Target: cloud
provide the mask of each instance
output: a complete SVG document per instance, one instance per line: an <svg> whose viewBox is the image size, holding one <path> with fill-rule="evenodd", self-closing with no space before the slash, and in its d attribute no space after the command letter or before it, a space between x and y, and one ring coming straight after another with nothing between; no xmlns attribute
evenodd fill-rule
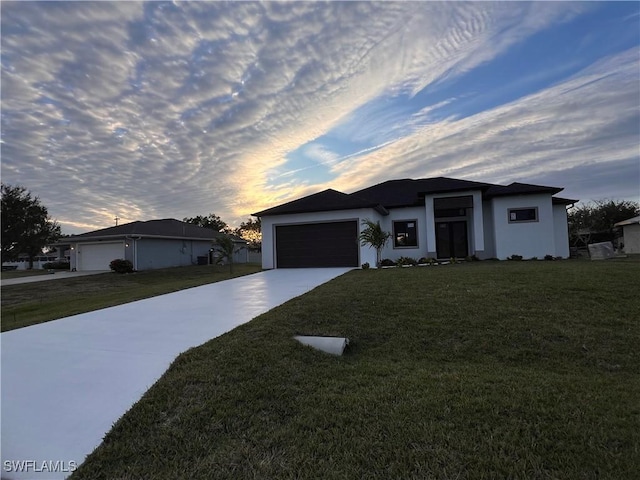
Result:
<svg viewBox="0 0 640 480"><path fill-rule="evenodd" d="M565 176L556 174L556 179L569 181L577 166L586 172L592 167L607 164L612 170L617 162L636 162L639 170L640 113L637 108L640 98L640 86L637 80L637 71L640 49L635 48L595 63L571 78L547 89L502 106L459 120L448 120L426 126L413 134L369 155L338 164L333 168L340 179L340 187L347 190L360 188L361 178L368 185L390 178L423 177L445 175L500 183L545 176L552 172L567 172ZM389 166L388 158L403 159ZM629 195L634 183L626 187Z"/></svg>
<svg viewBox="0 0 640 480"><path fill-rule="evenodd" d="M572 18L590 5L569 3L311 2L147 2L2 2L2 181L23 184L40 197L66 229L75 231L112 225L115 215L126 221L216 213L230 223L240 223L251 212L324 187L307 181L270 184L274 170L284 165L289 154L347 122L353 112L386 95L413 95L425 87L467 72L550 25ZM576 113L569 102L584 100L579 94L552 89L543 95L459 121L448 120L428 123L430 109L410 118L381 110L379 129L389 122L390 138L376 139L371 145L386 145L372 152L337 158L315 149L339 177L331 188L360 188L380 179L444 172L460 175L507 178L510 171L528 174L541 157L549 164L555 147L572 154L552 161L573 166L579 154L569 152L573 141L598 135L605 146L607 133L621 125L634 125L626 104L634 95L631 78L612 77L597 80L615 89L607 99L601 87L572 83L582 94L596 92ZM595 140L584 151L590 161L597 161ZM618 105L623 117L608 115L609 104ZM628 157L624 143L609 158ZM366 136L366 124L350 132ZM594 118L596 98L605 103ZM574 126L552 118L563 114ZM546 139L533 149L533 136ZM515 170L498 166L507 159ZM549 97L560 103L552 107L546 104ZM515 148L515 142L530 142Z"/></svg>

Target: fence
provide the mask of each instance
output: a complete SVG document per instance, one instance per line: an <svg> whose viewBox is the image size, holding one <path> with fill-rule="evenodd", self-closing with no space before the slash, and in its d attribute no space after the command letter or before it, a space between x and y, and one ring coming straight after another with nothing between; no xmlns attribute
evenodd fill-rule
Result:
<svg viewBox="0 0 640 480"><path fill-rule="evenodd" d="M33 269L42 269L45 263L62 261L55 256L49 256L47 257L35 257L33 264ZM29 267L29 263L28 259L20 259L19 261L11 262L3 262L1 266L13 266L17 267L17 270L27 270Z"/></svg>

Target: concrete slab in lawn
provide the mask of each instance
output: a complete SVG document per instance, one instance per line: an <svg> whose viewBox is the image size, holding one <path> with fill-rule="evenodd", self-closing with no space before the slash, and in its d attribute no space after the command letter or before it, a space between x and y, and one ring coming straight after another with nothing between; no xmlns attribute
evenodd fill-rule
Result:
<svg viewBox="0 0 640 480"><path fill-rule="evenodd" d="M1 379L2 479L63 479L97 446L116 420L124 414L163 373L178 354L220 335L253 318L350 270L346 268L272 270L75 316L7 332L1 334Z"/></svg>

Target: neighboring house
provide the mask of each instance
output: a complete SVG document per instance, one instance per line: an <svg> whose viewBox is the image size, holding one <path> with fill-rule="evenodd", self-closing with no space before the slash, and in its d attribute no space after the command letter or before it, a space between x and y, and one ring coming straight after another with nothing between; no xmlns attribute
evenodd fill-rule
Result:
<svg viewBox="0 0 640 480"><path fill-rule="evenodd" d="M637 216L630 219L616 223L614 226L622 228L623 234L623 243L622 252L629 254L640 254L640 216Z"/></svg>
<svg viewBox="0 0 640 480"><path fill-rule="evenodd" d="M70 246L70 268L80 271L97 270L109 270L109 263L115 259L126 259L131 261L135 270L144 270L209 263L213 248L212 241L223 234L210 229L172 219L162 219L163 220L138 221L117 226L98 230L66 238L57 246ZM247 242L235 236L231 236L239 247L233 262L246 264L248 255Z"/></svg>
<svg viewBox="0 0 640 480"><path fill-rule="evenodd" d="M376 261L375 250L366 245L362 246L358 240L362 219L379 221L383 229L392 233L392 237L382 253L382 258L397 259L401 257L463 258L474 254L481 259L492 258L505 259L515 253L526 258L546 256L569 257L569 247L566 206L578 201L554 197L562 188L515 183L507 186L440 177L440 178L392 180L349 194L330 189L255 213L262 221L262 238L263 268L358 266L366 262L374 266Z"/></svg>

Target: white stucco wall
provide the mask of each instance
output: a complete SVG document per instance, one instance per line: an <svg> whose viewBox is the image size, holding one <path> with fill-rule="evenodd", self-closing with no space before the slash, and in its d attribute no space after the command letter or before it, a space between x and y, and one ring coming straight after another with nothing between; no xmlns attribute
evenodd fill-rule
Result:
<svg viewBox="0 0 640 480"><path fill-rule="evenodd" d="M633 225L627 225L623 226L623 235L624 247L623 252L629 254L640 254L640 224L635 224Z"/></svg>
<svg viewBox="0 0 640 480"><path fill-rule="evenodd" d="M483 208L482 195L480 191L472 191L473 199L473 225L472 227L473 235L471 243L472 252L484 252L485 248L484 237L484 221Z"/></svg>
<svg viewBox="0 0 640 480"><path fill-rule="evenodd" d="M383 218L379 213L372 209L352 209L350 210L328 211L322 212L267 216L261 217L262 237L262 265L263 269L269 269L276 268L276 262L275 227L281 225L286 225L340 221L355 220L358 224L358 235L362 229L361 221L366 218L375 221L380 221L383 226ZM365 246L360 246L359 251L359 264L369 263L372 268L376 265L376 254L375 249Z"/></svg>
<svg viewBox="0 0 640 480"><path fill-rule="evenodd" d="M554 225L554 238L555 252L552 254L557 257L567 258L570 256L569 245L569 238L566 205L553 205Z"/></svg>
<svg viewBox="0 0 640 480"><path fill-rule="evenodd" d="M358 209L271 216L262 216L262 265L264 269L276 268L275 226L353 220L358 222L358 232L362 229L361 221L366 218L379 222L384 230L393 232L393 222L400 220L416 220L418 232L418 247L394 248L393 237L382 251L382 258L396 260L403 256L415 258L435 256L436 244L433 199L471 195L474 207L467 216L470 253L485 258L495 257L503 259L515 254L528 258L534 257L543 258L546 254L569 257L566 211L563 205L553 206L550 194L498 197L483 202L480 191L456 192L456 194L425 195L425 206L390 209L388 216L382 216L373 209ZM538 211L538 222L508 223L508 210L512 208L522 208L536 207ZM359 246L359 264L367 262L373 267L376 263L376 251L368 246Z"/></svg>
<svg viewBox="0 0 640 480"><path fill-rule="evenodd" d="M435 233L430 245L428 230L435 231L432 214L429 221L424 207L408 207L404 208L390 209L389 215L383 216L372 209L363 209L284 215L262 217L262 265L264 269L276 268L274 239L276 226L285 225L335 221L357 220L359 233L362 228L361 221L366 218L379 222L383 230L393 233L393 222L407 220L416 221L417 227L418 243L417 247L394 247L394 241L391 237L382 252L382 258L396 260L403 256L417 259L428 256L428 252L435 251ZM367 262L373 268L376 264L376 250L365 245L360 247L359 252L360 257L359 264ZM469 224L471 225L473 217L469 216Z"/></svg>
<svg viewBox="0 0 640 480"><path fill-rule="evenodd" d="M483 212L484 234L484 244L485 248L483 252L477 256L481 259L496 258L495 247L495 229L493 217L492 201L484 201L482 206Z"/></svg>
<svg viewBox="0 0 640 480"><path fill-rule="evenodd" d="M393 235L383 250L382 255L383 259L387 258L395 261L401 257L410 257L416 259L427 256L427 220L424 207L409 207L405 208L391 209L388 216L381 217L380 223L383 230L393 233L393 221L416 221L418 243L417 247L394 247Z"/></svg>
<svg viewBox="0 0 640 480"><path fill-rule="evenodd" d="M522 255L525 259L533 257L543 258L546 254L555 255L554 216L551 195L546 194L528 195L504 197L496 197L491 200L494 225L494 233L496 252L496 258L505 259L513 254ZM512 208L528 208L531 207L538 207L538 222L509 223L508 210Z"/></svg>
<svg viewBox="0 0 640 480"><path fill-rule="evenodd" d="M480 191L466 191L453 193L430 195L425 198L425 206L390 209L389 215L383 216L372 209L357 209L270 216L262 216L262 268L267 269L276 268L275 226L310 223L354 220L358 221L358 232L362 229L361 221L366 218L376 221L380 221L381 227L385 230L393 233L393 221L412 220L417 221L418 247L394 247L393 237L382 251L382 258L394 260L404 256L416 259L429 256L435 256L436 246L434 217L433 212L433 199L469 195L473 197L474 208L467 217L469 236L469 244L471 252L483 251L485 247L485 235L484 214L482 206L482 196ZM368 246L360 246L359 253L359 264L367 262L373 267L376 263L376 251Z"/></svg>

